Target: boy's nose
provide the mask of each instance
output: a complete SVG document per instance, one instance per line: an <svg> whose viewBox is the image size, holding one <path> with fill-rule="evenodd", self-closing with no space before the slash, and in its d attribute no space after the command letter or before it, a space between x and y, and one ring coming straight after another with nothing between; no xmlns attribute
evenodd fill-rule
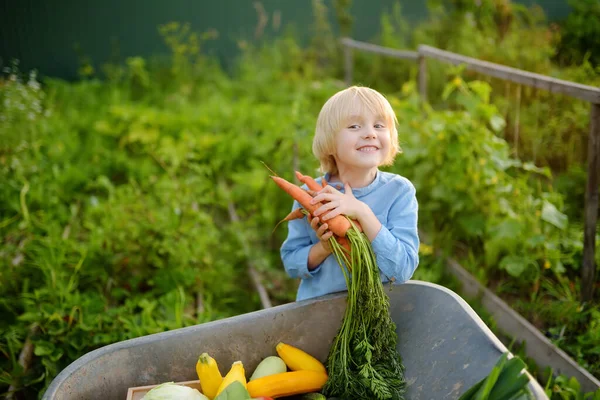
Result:
<svg viewBox="0 0 600 400"><path fill-rule="evenodd" d="M375 138L376 136L375 132L370 130L367 130L365 134L363 135L365 139L370 138Z"/></svg>

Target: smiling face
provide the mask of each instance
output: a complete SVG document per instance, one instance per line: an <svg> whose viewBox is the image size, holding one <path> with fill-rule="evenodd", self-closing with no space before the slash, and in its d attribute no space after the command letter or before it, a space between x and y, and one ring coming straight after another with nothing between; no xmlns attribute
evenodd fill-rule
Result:
<svg viewBox="0 0 600 400"><path fill-rule="evenodd" d="M383 164L386 160L390 152L390 130L387 119L383 115L378 115L361 104L357 101L353 108L355 108L345 120L340 130L336 135L335 142L335 152L334 157L339 170L362 170L369 171Z"/></svg>
<svg viewBox="0 0 600 400"><path fill-rule="evenodd" d="M391 165L396 155L400 150L398 143L398 135L396 127L396 116L389 102L378 92L367 87L353 86L334 94L324 105L318 117L315 135L313 142L313 152L320 162L322 172L328 172L335 175L341 169L348 171L366 172L383 165Z"/></svg>

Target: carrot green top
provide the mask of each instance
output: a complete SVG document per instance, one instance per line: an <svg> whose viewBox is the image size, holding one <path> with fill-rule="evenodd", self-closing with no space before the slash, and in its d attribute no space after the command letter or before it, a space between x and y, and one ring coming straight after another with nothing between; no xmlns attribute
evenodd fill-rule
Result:
<svg viewBox="0 0 600 400"><path fill-rule="evenodd" d="M418 208L415 188L409 180L399 175L382 171L378 171L374 181L366 187L352 189L355 197L369 206L383 226L372 243L383 283L392 279L401 284L411 278L418 264L419 239L417 230ZM298 301L340 291L347 290L345 278L334 256L330 255L314 271L309 271L307 265L309 249L320 240L305 218L288 222L288 235L281 248L280 252L285 269L291 278L302 278L296 298ZM329 183L342 192L346 191L342 184ZM298 208L299 204L294 200L292 209ZM327 173L324 178L329 182L329 177ZM320 183L322 178L315 178Z"/></svg>

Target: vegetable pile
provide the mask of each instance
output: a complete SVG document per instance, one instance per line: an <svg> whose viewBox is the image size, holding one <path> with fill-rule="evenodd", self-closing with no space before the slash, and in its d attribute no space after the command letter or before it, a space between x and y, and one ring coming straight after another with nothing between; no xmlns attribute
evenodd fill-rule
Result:
<svg viewBox="0 0 600 400"><path fill-rule="evenodd" d="M340 215L327 221L329 228L334 235L329 239L334 254L344 274L348 289L347 305L341 328L335 338L326 363L329 377L323 389L326 395L349 399L391 399L398 400L404 398L406 384L401 356L396 349L397 337L394 323L389 314L389 299L385 293L380 277L375 255L370 242L357 223L345 216ZM296 172L297 178L308 186L308 191L291 183L280 177L272 176L274 181L303 207L305 213L312 213L323 204L310 205L311 193L323 189L313 178Z"/></svg>
<svg viewBox="0 0 600 400"><path fill-rule="evenodd" d="M277 356L268 356L259 363L248 381L246 377L246 372L242 361L234 361L225 377L221 374L217 361L207 353L202 353L196 364L196 369L202 393L197 390L170 382L162 384L152 389L144 396L142 400L165 400L178 399L201 400L272 400L277 398L295 395L304 395L303 400L318 400L326 398L317 392L321 390L328 378L325 367L320 361L297 347L282 342L276 345Z"/></svg>

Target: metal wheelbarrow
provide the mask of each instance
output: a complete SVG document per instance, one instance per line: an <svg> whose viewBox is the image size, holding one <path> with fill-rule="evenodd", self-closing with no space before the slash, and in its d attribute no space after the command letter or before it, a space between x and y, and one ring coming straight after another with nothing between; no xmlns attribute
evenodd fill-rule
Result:
<svg viewBox="0 0 600 400"><path fill-rule="evenodd" d="M345 307L346 291L314 299L296 302L198 325L141 337L105 346L80 357L57 375L44 395L43 400L84 400L109 399L124 400L130 387L156 384L169 381L182 382L196 379L195 364L202 351L215 357L224 375L235 360L242 360L249 376L261 360L270 355L276 355L275 346L280 341L296 346L325 362L331 344L341 324ZM401 285L385 286L390 299L390 313L395 323L398 337L398 349L405 365L408 387L406 399L424 400L455 399L487 375L506 348L462 298L445 287L423 281L409 281ZM531 377L529 386L536 399L548 399L540 385Z"/></svg>

